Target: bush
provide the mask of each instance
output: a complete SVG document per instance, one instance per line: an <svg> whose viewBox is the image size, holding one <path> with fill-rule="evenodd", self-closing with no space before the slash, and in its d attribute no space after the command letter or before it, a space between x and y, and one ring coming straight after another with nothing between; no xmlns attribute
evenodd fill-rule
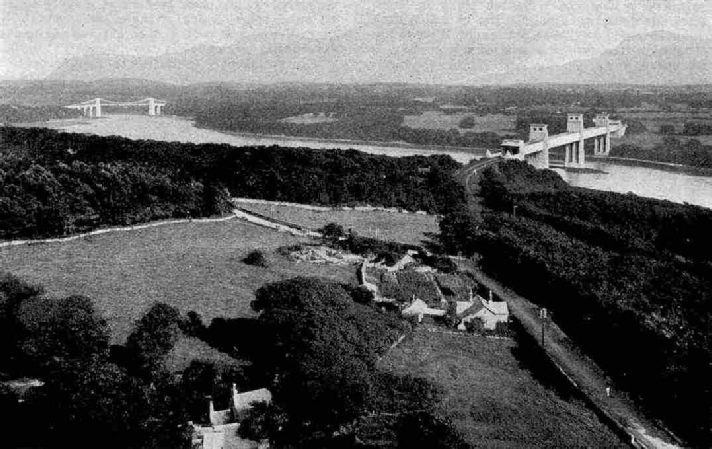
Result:
<svg viewBox="0 0 712 449"><path fill-rule="evenodd" d="M304 247L303 245L299 244L295 244L291 245L281 246L277 249L277 253L282 256L287 257L291 256L292 253L301 251Z"/></svg>
<svg viewBox="0 0 712 449"><path fill-rule="evenodd" d="M250 265L266 268L268 264L267 260L264 254L261 250L252 250L243 260L244 263Z"/></svg>
<svg viewBox="0 0 712 449"><path fill-rule="evenodd" d="M675 134L675 129L674 125L670 124L664 124L659 126L659 134L669 135L674 134Z"/></svg>
<svg viewBox="0 0 712 449"><path fill-rule="evenodd" d="M469 129L474 128L476 123L475 118L474 116L465 116L459 123L459 127Z"/></svg>

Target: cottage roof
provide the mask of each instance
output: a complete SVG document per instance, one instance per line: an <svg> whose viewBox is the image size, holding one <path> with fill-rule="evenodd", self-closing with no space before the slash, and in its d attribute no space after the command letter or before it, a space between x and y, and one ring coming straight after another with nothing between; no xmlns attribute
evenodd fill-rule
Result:
<svg viewBox="0 0 712 449"><path fill-rule="evenodd" d="M502 301L487 301L485 307L490 310L493 314L498 315L509 315L508 307L506 302Z"/></svg>
<svg viewBox="0 0 712 449"><path fill-rule="evenodd" d="M233 401L234 407L237 412L248 410L252 407L252 403L257 402L262 402L271 403L272 397L271 392L265 388L249 391L243 393L239 393L235 390L233 390Z"/></svg>
<svg viewBox="0 0 712 449"><path fill-rule="evenodd" d="M441 316L445 315L446 311L445 310L430 308L425 301L419 299L415 299L411 304L402 311L402 315L420 315L418 314Z"/></svg>
<svg viewBox="0 0 712 449"><path fill-rule="evenodd" d="M474 313L478 311L484 307L480 301L456 301L456 314L459 316L467 312Z"/></svg>
<svg viewBox="0 0 712 449"><path fill-rule="evenodd" d="M210 410L210 422L212 426L224 425L232 421L232 413L230 409L223 410Z"/></svg>

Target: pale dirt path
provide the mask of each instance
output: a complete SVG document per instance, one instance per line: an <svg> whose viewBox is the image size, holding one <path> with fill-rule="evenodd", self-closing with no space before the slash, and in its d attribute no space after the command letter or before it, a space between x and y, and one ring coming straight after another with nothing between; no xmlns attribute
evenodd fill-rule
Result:
<svg viewBox="0 0 712 449"><path fill-rule="evenodd" d="M169 225L188 223L209 223L222 222L234 219L238 219L282 232L287 232L293 235L319 237L322 235L314 231L306 231L281 224L272 222L250 214L242 210L234 209L231 216L216 218L184 219L175 220L159 221L144 224L128 226L106 228L65 237L41 239L12 240L4 242L0 242L0 248L24 245L51 243L62 243L80 239L91 236L119 232L124 232Z"/></svg>
<svg viewBox="0 0 712 449"><path fill-rule="evenodd" d="M664 429L644 416L635 406L632 400L622 392L614 390L611 398L606 395L607 378L603 370L577 348L568 336L553 322L546 323L543 349L547 355L567 378L586 396L593 407L603 414L609 425L613 425L627 434L629 443L632 447L651 449L666 449L681 448L679 440ZM475 275L477 279L494 293L507 301L511 312L521 323L524 328L541 345L542 324L539 315L539 307L505 287L479 270L470 261L457 258L458 264Z"/></svg>

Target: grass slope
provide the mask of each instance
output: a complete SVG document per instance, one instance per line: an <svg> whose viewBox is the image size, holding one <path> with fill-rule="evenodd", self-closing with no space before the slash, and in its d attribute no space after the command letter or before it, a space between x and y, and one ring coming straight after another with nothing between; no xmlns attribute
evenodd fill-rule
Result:
<svg viewBox="0 0 712 449"><path fill-rule="evenodd" d="M0 248L0 267L31 282L44 285L50 295L82 294L91 297L110 324L113 342L123 342L132 328L133 324L153 302L162 301L177 307L183 312L194 310L199 313L207 324L212 318L246 316L252 313L249 306L255 290L265 283L298 276L321 276L344 282L356 282L354 267L295 263L275 254L273 250L283 245L299 243L305 239L232 220L218 223L190 223L171 225L127 232L111 233L68 242ZM267 269L243 264L242 259L251 249L264 249L271 264Z"/></svg>
<svg viewBox="0 0 712 449"><path fill-rule="evenodd" d="M422 327L414 333L413 339L390 351L381 362L383 368L399 374L409 374L429 379L442 387L444 393L439 406L444 414L450 417L474 447L522 448L529 447L623 447L617 437L580 401L541 384L547 378L524 368L524 356L515 341L489 339L464 335L455 335L429 332Z"/></svg>
<svg viewBox="0 0 712 449"><path fill-rule="evenodd" d="M424 240L428 239L427 234L439 232L437 217L430 215L409 214L380 211L337 210L324 211L311 210L294 206L261 204L257 203L239 203L241 208L313 229L317 229L331 222L338 223L346 229L352 228L357 234L368 237L377 237L382 240L395 241L412 244L420 244Z"/></svg>

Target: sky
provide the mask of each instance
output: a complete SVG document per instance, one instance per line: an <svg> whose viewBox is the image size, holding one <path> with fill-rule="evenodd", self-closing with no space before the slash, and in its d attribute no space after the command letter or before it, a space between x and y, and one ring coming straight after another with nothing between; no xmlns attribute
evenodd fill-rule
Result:
<svg viewBox="0 0 712 449"><path fill-rule="evenodd" d="M450 29L454 32L475 32L480 39L496 41L516 37L530 40L527 65L537 65L545 57L553 63L594 56L631 35L661 30L707 38L712 37L712 0L333 0L0 0L0 79L44 78L66 58L90 54L155 55L179 51L199 45L229 45L248 35L277 32L317 38L348 32L380 23L403 21Z"/></svg>

